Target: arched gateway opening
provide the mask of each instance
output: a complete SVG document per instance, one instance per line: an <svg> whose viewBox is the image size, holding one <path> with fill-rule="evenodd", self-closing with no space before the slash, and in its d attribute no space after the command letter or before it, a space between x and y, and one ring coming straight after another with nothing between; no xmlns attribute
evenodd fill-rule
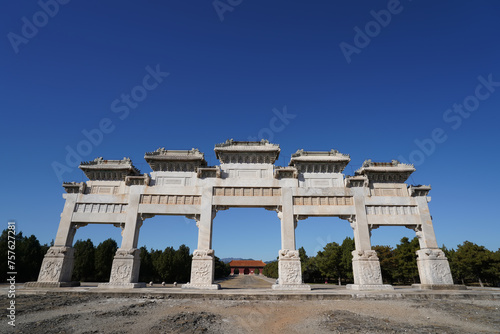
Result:
<svg viewBox="0 0 500 334"><path fill-rule="evenodd" d="M334 150L323 152L298 151L293 155L287 167L274 166L280 152L279 146L266 141L254 142L240 142L230 140L215 146L215 154L221 165L208 166L203 154L197 150L166 150L162 148L145 154L145 159L152 169L151 173L141 174L129 159L117 160L96 159L79 165L90 181L64 183L66 201L54 244L47 252L37 281L26 286L62 286L70 284L73 265L73 238L77 227L82 224L104 223L119 226L123 229L121 244L115 255L109 283L102 285L108 288L140 287L138 280L140 261L138 246L139 232L144 220L156 215L176 215L195 220L198 228L197 246L193 252L190 282L182 287L197 289L218 289L220 285L214 284L214 249L212 245L213 219L219 211L234 207L264 208L275 212L280 221L280 245L276 250L279 260L279 280L272 288L279 290L309 290L310 286L303 284L299 254L296 248L295 231L298 221L313 216L339 217L350 222L355 242L352 263L354 283L349 287L353 289L391 289L392 285L383 285L378 257L371 246L370 231L380 226L410 226L419 238L418 265L421 287L451 287L453 283L447 259L438 247L428 206L430 186L408 186L405 182L415 170L413 166L397 162L377 163L367 160L354 175L345 177L342 172L350 160L349 156Z"/></svg>

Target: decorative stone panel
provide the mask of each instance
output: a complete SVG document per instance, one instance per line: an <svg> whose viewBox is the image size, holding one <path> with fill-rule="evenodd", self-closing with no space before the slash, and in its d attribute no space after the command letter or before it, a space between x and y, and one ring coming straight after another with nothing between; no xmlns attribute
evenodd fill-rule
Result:
<svg viewBox="0 0 500 334"><path fill-rule="evenodd" d="M418 214L418 206L406 206L402 205L398 206L384 205L366 205L366 214L369 215L414 215Z"/></svg>
<svg viewBox="0 0 500 334"><path fill-rule="evenodd" d="M189 283L182 285L182 288L187 289L208 289L215 290L220 289L220 284L213 284L214 273L215 269L215 262L214 251L211 249L198 249L193 252L192 264L191 269L191 278Z"/></svg>
<svg viewBox="0 0 500 334"><path fill-rule="evenodd" d="M43 260L37 282L29 282L25 283L25 287L52 287L75 286L79 285L79 282L72 282L71 280L74 258L74 248L70 247L63 247L53 246L49 248Z"/></svg>
<svg viewBox="0 0 500 334"><path fill-rule="evenodd" d="M97 285L102 288L127 288L144 287L145 283L138 283L140 264L140 249L134 248L130 249L118 249L113 260L110 279L110 282Z"/></svg>
<svg viewBox="0 0 500 334"><path fill-rule="evenodd" d="M398 197L407 196L407 192L404 190L400 188L374 188L376 189L372 189L371 194L372 192L372 196L391 196Z"/></svg>
<svg viewBox="0 0 500 334"><path fill-rule="evenodd" d="M119 190L119 187L115 186L104 186L92 185L89 190L88 188L88 193L93 194L107 194L109 195L118 194Z"/></svg>
<svg viewBox="0 0 500 334"><path fill-rule="evenodd" d="M256 187L252 188L248 187L213 187L213 195L216 196L281 196L281 188L265 187Z"/></svg>
<svg viewBox="0 0 500 334"><path fill-rule="evenodd" d="M383 285L383 284L379 260L375 250L366 250L356 251L356 250L352 252L353 258L352 262L353 266L354 284L349 284L346 288L354 290L391 290L394 288L390 285Z"/></svg>
<svg viewBox="0 0 500 334"><path fill-rule="evenodd" d="M277 290L311 290L310 286L303 283L302 280L301 264L298 250L283 249L279 251L279 262L278 266L279 276L278 283L272 286L272 289Z"/></svg>
<svg viewBox="0 0 500 334"><path fill-rule="evenodd" d="M417 256L417 263L421 284L425 288L426 286L430 287L440 285L453 285L453 281L448 261L443 251L439 249L421 249L416 252Z"/></svg>
<svg viewBox="0 0 500 334"><path fill-rule="evenodd" d="M74 212L83 213L125 213L127 209L128 205L119 203L77 203L75 206Z"/></svg>
<svg viewBox="0 0 500 334"><path fill-rule="evenodd" d="M353 205L353 198L349 196L293 196L293 205L312 205L316 206L321 205L319 206L326 205Z"/></svg>
<svg viewBox="0 0 500 334"><path fill-rule="evenodd" d="M140 204L154 204L177 205L199 205L201 202L201 196L195 195L141 195Z"/></svg>

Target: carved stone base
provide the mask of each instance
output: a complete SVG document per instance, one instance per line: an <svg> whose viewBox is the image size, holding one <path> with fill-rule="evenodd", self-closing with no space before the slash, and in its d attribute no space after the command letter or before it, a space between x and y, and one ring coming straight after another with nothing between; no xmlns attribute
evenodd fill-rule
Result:
<svg viewBox="0 0 500 334"><path fill-rule="evenodd" d="M352 252L353 258L352 262L353 266L354 284L349 284L346 289L359 290L393 290L392 285L384 285L382 279L380 265L378 257L374 250L355 251Z"/></svg>
<svg viewBox="0 0 500 334"><path fill-rule="evenodd" d="M99 285L98 283L98 288L109 289L120 289L139 288L144 288L146 287L146 283L100 283Z"/></svg>
<svg viewBox="0 0 500 334"><path fill-rule="evenodd" d="M312 288L310 286L305 284L302 282L301 265L299 254L298 250L291 250L285 249L279 251L279 265L278 263L279 278L278 283L272 286L272 290L309 290Z"/></svg>
<svg viewBox="0 0 500 334"><path fill-rule="evenodd" d="M25 288L48 288L67 287L71 287L80 286L80 282L76 281L73 281L69 282L26 282L24 285Z"/></svg>
<svg viewBox="0 0 500 334"><path fill-rule="evenodd" d="M139 275L140 261L140 250L135 248L127 250L119 248L113 260L109 285L115 285L119 286L123 284L137 284Z"/></svg>
<svg viewBox="0 0 500 334"><path fill-rule="evenodd" d="M452 284L454 285L444 284L412 284L412 288L414 288L424 290L467 290L467 287L464 285L460 285Z"/></svg>
<svg viewBox="0 0 500 334"><path fill-rule="evenodd" d="M361 285L359 284L347 284L345 289L352 290L364 291L371 290L394 290L394 288L392 285L380 284L376 284L372 285L366 284Z"/></svg>
<svg viewBox="0 0 500 334"><path fill-rule="evenodd" d="M37 282L70 284L72 274L74 258L73 259L74 248L70 247L51 246L47 252L43 260ZM53 286L57 286L57 284L53 284Z"/></svg>
<svg viewBox="0 0 500 334"><path fill-rule="evenodd" d="M215 260L214 255L214 251L210 249L198 249L193 252L191 275L191 280L186 284L182 285L182 288L187 289L206 289L215 290L220 289L220 285L216 284L213 284L214 278L214 270L215 272L214 263Z"/></svg>
<svg viewBox="0 0 500 334"><path fill-rule="evenodd" d="M443 251L439 249L421 249L416 252L417 256L417 263L420 279L420 283L424 286L453 285L453 281L448 261Z"/></svg>

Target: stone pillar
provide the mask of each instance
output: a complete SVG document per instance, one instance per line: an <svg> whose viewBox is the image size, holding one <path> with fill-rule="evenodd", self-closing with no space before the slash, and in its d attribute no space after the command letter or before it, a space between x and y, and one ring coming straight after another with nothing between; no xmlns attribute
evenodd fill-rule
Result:
<svg viewBox="0 0 500 334"><path fill-rule="evenodd" d="M443 251L438 247L429 210L426 196L418 196L414 198L417 200L421 224L414 228L419 241L420 249L416 252L417 256L417 264L420 280L420 284L414 284L414 286L423 289L465 289L465 286L458 285L454 285L448 261Z"/></svg>
<svg viewBox="0 0 500 334"><path fill-rule="evenodd" d="M371 249L370 232L367 220L364 199L363 188L351 188L353 192L357 192L354 197L354 202L356 213L356 217L348 217L354 233L355 248L356 250L352 252L353 258L352 262L353 268L354 284L348 284L346 289L359 290L393 290L392 286L383 284L380 265L378 257L375 251Z"/></svg>
<svg viewBox="0 0 500 334"><path fill-rule="evenodd" d="M215 262L214 250L211 249L212 243L212 223L216 213L215 209L212 206L212 198L213 192L212 187L205 187L202 192L201 205L201 210L197 224L199 229L198 238L198 247L193 253L191 273L191 278L189 283L182 285L182 288L189 289L206 289L215 290L220 289L220 284L214 284Z"/></svg>
<svg viewBox="0 0 500 334"><path fill-rule="evenodd" d="M25 287L54 287L77 286L81 283L71 281L74 261L74 256L73 240L77 229L79 225L72 223L72 217L79 193L68 193L62 195L66 200L60 221L55 241L54 246L50 247L45 256L42 263L37 282L26 282Z"/></svg>
<svg viewBox="0 0 500 334"><path fill-rule="evenodd" d="M101 288L132 288L145 287L146 283L138 283L140 266L140 249L137 248L140 227L142 226L143 218L139 216L138 212L141 193L140 192L142 187L132 186L130 188L129 199L125 224L122 233L122 241L121 246L116 253L113 261L109 283L102 283L97 286Z"/></svg>
<svg viewBox="0 0 500 334"><path fill-rule="evenodd" d="M301 264L298 250L295 249L295 230L297 222L293 214L293 206L292 189L287 187L282 187L282 204L281 211L277 213L281 221L281 249L279 252L279 265L278 263L279 278L278 283L273 285L271 289L278 290L311 290L310 286L303 283L302 281Z"/></svg>

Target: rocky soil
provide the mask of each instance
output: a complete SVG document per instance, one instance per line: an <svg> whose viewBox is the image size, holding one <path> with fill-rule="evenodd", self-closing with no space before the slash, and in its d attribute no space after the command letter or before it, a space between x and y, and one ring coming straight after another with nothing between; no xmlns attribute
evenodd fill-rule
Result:
<svg viewBox="0 0 500 334"><path fill-rule="evenodd" d="M0 332L39 334L54 333L78 333L82 334L113 333L266 333L481 333L500 333L500 300L405 300L401 299L379 300L349 299L345 300L259 301L237 300L177 299L142 298L112 298L95 295L74 296L62 295L34 295L20 295L16 297L17 312L16 327L9 330L5 319L0 326ZM0 303L5 306L8 302L6 296L1 296Z"/></svg>

